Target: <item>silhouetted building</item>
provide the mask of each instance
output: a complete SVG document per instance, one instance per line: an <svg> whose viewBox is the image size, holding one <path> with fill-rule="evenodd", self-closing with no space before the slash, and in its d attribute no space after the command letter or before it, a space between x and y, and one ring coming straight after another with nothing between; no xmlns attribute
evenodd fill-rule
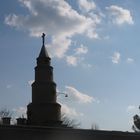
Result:
<svg viewBox="0 0 140 140"><path fill-rule="evenodd" d="M45 125L49 126L60 125L61 123L61 105L56 102L56 96L57 98L56 91L56 84L53 80L53 67L50 65L51 61L50 57L49 56L45 47L44 41L45 39L45 35L43 32L42 39L43 41L41 50L38 58L37 59L37 65L35 68L35 80L33 84L32 85L32 103L30 103L27 107L27 123L30 125Z"/></svg>

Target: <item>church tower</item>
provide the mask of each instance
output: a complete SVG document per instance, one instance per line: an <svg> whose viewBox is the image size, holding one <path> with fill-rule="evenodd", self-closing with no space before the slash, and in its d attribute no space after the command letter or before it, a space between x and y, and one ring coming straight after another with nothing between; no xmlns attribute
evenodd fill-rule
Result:
<svg viewBox="0 0 140 140"><path fill-rule="evenodd" d="M37 59L37 65L35 68L35 80L33 84L32 85L32 101L27 107L27 123L30 125L37 125L54 126L60 124L61 124L61 105L56 102L56 96L57 98L56 91L56 84L53 80L53 68L51 65L51 60L49 56L45 47L45 35L43 32L42 37L42 47L39 55Z"/></svg>

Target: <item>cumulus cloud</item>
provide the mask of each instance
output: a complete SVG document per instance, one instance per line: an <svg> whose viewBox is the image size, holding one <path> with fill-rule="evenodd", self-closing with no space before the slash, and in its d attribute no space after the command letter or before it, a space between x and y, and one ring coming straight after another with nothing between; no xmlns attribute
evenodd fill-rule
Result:
<svg viewBox="0 0 140 140"><path fill-rule="evenodd" d="M63 102L62 101L66 103L64 104L65 103L61 103L62 108L62 114L66 114L66 116L75 117L86 115L80 112L82 111L79 112L78 109L79 109L78 105L91 103L96 102L96 103L100 103L100 101L98 99L94 98L93 97L81 92L74 87L70 86L65 86L65 91L64 93L68 95L67 99L66 100L62 100L64 99L63 98L59 98L60 102ZM76 106L72 107L74 102L79 103ZM71 102L68 102L69 101Z"/></svg>
<svg viewBox="0 0 140 140"><path fill-rule="evenodd" d="M74 54L72 55L67 55L66 57L66 61L69 66L76 66L81 64L81 66L86 65L88 65L83 62L84 60L84 55L88 53L88 48L82 44L81 44L79 48L78 46L75 50L74 48ZM89 63L88 67L90 65Z"/></svg>
<svg viewBox="0 0 140 140"><path fill-rule="evenodd" d="M74 87L70 86L65 86L65 91L64 93L68 95L68 97L64 99L65 98L59 98L60 103L62 108L61 107L62 111L62 114L66 114L65 115L73 118L76 117L83 116L84 114L80 112L82 111L78 111L79 109L79 105L84 104L95 102L99 103L99 100L97 100L90 96L79 91ZM73 103L75 102L80 104L76 104L73 108Z"/></svg>
<svg viewBox="0 0 140 140"><path fill-rule="evenodd" d="M129 64L134 62L134 59L132 58L127 58L126 62L127 60L127 64L128 62Z"/></svg>
<svg viewBox="0 0 140 140"><path fill-rule="evenodd" d="M88 48L82 44L81 43L80 47L75 49L75 54L77 55L82 54L86 54L88 52Z"/></svg>
<svg viewBox="0 0 140 140"><path fill-rule="evenodd" d="M95 3L91 0L78 0L78 5L81 11L75 11L77 10L72 8L72 7L67 1L63 0L27 0L19 0L20 4L22 4L24 8L28 10L26 14L25 15L11 14L7 15L5 18L5 23L10 26L13 27L17 28L20 30L28 31L31 36L39 37L43 31L44 32L49 36L49 41L46 45L50 56L62 59L62 58L71 66L77 66L77 65L82 63L83 57L77 56L75 55L82 55L88 53L88 50L86 46L82 45L79 48L75 49L75 50L74 54L70 54L69 57L67 52L71 49L70 46L72 46L72 42L73 42L72 38L76 35L82 34L92 39L100 39L100 37L97 32L97 28L101 23L103 16L103 15L98 9ZM108 10L112 20L115 24L121 25L125 23L129 24L133 24L134 22L131 14L129 10L115 5L111 5L111 6L105 8ZM112 63L118 63L118 61L114 59ZM120 55L117 55L119 60ZM104 38L108 40L108 37ZM81 12L83 10L86 12ZM105 20L105 15L104 18Z"/></svg>
<svg viewBox="0 0 140 140"><path fill-rule="evenodd" d="M75 117L79 116L83 116L83 114L79 112L77 112L75 108L72 108L65 104L61 104L62 114L65 114L66 116Z"/></svg>
<svg viewBox="0 0 140 140"><path fill-rule="evenodd" d="M111 6L105 8L109 11L109 15L111 16L111 19L114 24L121 25L126 23L131 25L134 24L134 23L131 13L128 9L125 9L121 7L115 5L111 5Z"/></svg>
<svg viewBox="0 0 140 140"><path fill-rule="evenodd" d="M20 15L12 14L8 15L5 19L5 23L10 26L17 28L21 30L27 30L31 36L35 36L39 37L42 32L46 32L50 37L51 35L51 40L49 44L47 44L51 55L52 56L59 58L65 58L66 54L69 49L71 45L72 40L71 38L75 35L80 34L84 34L91 38L96 38L99 36L96 32L96 28L98 24L96 20L96 18L92 18L88 16L85 16L79 13L70 6L66 1L62 0L61 1L57 0L27 0L20 0L20 3L27 9L29 13L26 15ZM94 7L94 5L92 1L91 3L93 4L89 5L90 2L86 1L85 0L86 3L85 8L89 10Z"/></svg>
<svg viewBox="0 0 140 140"><path fill-rule="evenodd" d="M51 44L47 44L47 49L49 52L51 57L55 57L60 58L66 57L66 55L65 55L68 50L69 50L69 46L70 46L72 41L71 40L71 39L61 36L57 36L59 37L53 37L52 42Z"/></svg>
<svg viewBox="0 0 140 140"><path fill-rule="evenodd" d="M78 58L75 56L67 56L66 59L66 61L68 65L77 66L78 62Z"/></svg>
<svg viewBox="0 0 140 140"><path fill-rule="evenodd" d="M121 54L118 52L114 52L113 56L110 58L112 58L112 62L115 64L118 64L119 63L121 58Z"/></svg>
<svg viewBox="0 0 140 140"><path fill-rule="evenodd" d="M134 105L129 105L126 110L127 112L131 113L132 112L136 112L137 111L137 107Z"/></svg>
<svg viewBox="0 0 140 140"><path fill-rule="evenodd" d="M84 61L84 57L83 57L79 55L78 56L76 55L69 55L71 56L66 56L66 61L69 66L75 66L73 67L80 65L80 66L87 65ZM89 65L90 65L90 64L89 63ZM89 68L90 68L90 67L89 66Z"/></svg>
<svg viewBox="0 0 140 140"><path fill-rule="evenodd" d="M75 88L71 86L67 86L65 87L66 89L66 93L67 93L69 98L73 101L76 101L80 103L91 103L96 100L92 97L79 91Z"/></svg>
<svg viewBox="0 0 140 140"><path fill-rule="evenodd" d="M78 0L79 6L79 8L83 11L88 12L92 10L96 9L96 4L91 0Z"/></svg>

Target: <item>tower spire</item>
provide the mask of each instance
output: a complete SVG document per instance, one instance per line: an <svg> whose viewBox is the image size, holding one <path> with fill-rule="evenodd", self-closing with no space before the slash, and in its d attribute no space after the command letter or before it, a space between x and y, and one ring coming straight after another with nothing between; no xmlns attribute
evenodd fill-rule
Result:
<svg viewBox="0 0 140 140"><path fill-rule="evenodd" d="M32 102L28 104L27 109L27 123L30 125L38 125L53 126L60 125L61 123L61 106L58 102L57 104L56 85L56 84L53 79L53 68L50 63L51 63L51 60L49 56L45 47L45 34L43 33L41 37L42 37L42 47L38 58L37 59L37 65L35 68L35 80L33 84L32 85Z"/></svg>
<svg viewBox="0 0 140 140"><path fill-rule="evenodd" d="M45 33L42 33L42 37L41 35L42 39L42 46L39 56L39 58L44 58L48 57L49 58L48 52L47 51L45 47Z"/></svg>

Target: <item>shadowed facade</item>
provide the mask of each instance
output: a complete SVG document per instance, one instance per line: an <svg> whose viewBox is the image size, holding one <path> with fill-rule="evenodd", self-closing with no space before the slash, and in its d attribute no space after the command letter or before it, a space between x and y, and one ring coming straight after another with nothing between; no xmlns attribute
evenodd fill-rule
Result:
<svg viewBox="0 0 140 140"><path fill-rule="evenodd" d="M27 107L27 123L30 125L46 125L50 126L57 125L61 124L61 120L60 122L61 116L61 108L60 103L59 105L56 101L57 94L56 96L56 84L53 80L53 68L51 65L51 60L48 54L44 44L45 40L45 35L43 32L42 39L42 47L39 55L37 59L37 65L35 68L35 80L33 84L32 85L32 101Z"/></svg>

